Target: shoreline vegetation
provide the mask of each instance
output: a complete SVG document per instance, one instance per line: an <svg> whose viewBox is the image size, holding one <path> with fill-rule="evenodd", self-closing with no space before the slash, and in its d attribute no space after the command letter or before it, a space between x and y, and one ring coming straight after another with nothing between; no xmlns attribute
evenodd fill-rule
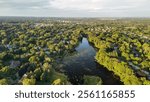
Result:
<svg viewBox="0 0 150 102"><path fill-rule="evenodd" d="M107 20L93 19L89 19L61 18L63 19L56 18L50 19L52 18L22 18L8 17L7 19L3 18L0 19L0 83L2 85L65 85L72 85L68 80L68 78L64 73L60 73L56 71L57 64L56 59L60 57L64 58L63 57L69 53L74 52L75 48L79 45L79 41L81 41L82 37L86 37L94 46L98 50L96 54L95 59L99 64L104 66L110 71L114 72L115 76L119 76L121 82L122 82L126 85L150 85L150 19L119 19ZM103 82L100 77L90 76L84 76L84 83L88 85L94 84L102 84Z"/></svg>
<svg viewBox="0 0 150 102"><path fill-rule="evenodd" d="M150 83L150 81L143 77L139 78L136 76L133 70L127 63L117 59L118 58L110 57L110 55L106 52L106 48L107 49L109 45L110 48L109 44L108 46L103 46L103 43L108 43L103 41L98 40L98 42L92 40L96 39L98 38L93 36L95 35L89 36L90 42L94 43L95 47L98 48L99 48L99 50L96 55L95 58L98 63L104 66L109 70L114 72L115 75L119 76L121 81L126 85L149 85Z"/></svg>

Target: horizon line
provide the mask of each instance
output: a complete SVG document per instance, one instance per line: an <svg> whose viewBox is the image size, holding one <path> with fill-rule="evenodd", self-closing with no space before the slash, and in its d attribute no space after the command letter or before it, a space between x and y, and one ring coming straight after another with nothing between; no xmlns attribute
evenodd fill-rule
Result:
<svg viewBox="0 0 150 102"><path fill-rule="evenodd" d="M87 17L81 17L73 16L75 17L71 16L0 16L1 17L31 17L35 18L33 17L38 18L150 18L150 17L140 16L142 17L138 16L126 16L122 17L124 16L118 17L117 16L111 17L108 16L104 17L100 16L98 17L94 16L96 17L89 17L91 16Z"/></svg>

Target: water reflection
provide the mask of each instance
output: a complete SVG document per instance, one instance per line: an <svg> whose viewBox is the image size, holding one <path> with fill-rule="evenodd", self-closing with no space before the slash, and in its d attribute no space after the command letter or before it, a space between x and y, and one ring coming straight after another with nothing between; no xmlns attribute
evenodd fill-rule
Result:
<svg viewBox="0 0 150 102"><path fill-rule="evenodd" d="M63 70L68 77L70 82L75 85L82 85L83 83L83 76L86 75L98 76L102 78L103 84L107 85L116 84L122 84L117 77L113 75L113 73L109 71L105 68L97 63L95 61L94 57L96 53L96 51L89 43L87 39L88 38L83 38L79 45L74 49L76 49L76 53L74 53L69 56L64 57L61 63L62 67L61 65L60 69Z"/></svg>

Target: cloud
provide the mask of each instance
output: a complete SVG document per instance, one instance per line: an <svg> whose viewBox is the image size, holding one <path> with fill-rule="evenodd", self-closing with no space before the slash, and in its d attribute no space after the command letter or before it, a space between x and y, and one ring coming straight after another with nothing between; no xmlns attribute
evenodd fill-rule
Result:
<svg viewBox="0 0 150 102"><path fill-rule="evenodd" d="M28 9L33 8L38 9L36 8L41 8L48 5L49 0L0 0L0 8L6 9L10 9L8 8L13 9Z"/></svg>
<svg viewBox="0 0 150 102"><path fill-rule="evenodd" d="M150 16L150 0L0 0L0 15L22 15L31 16L31 15L42 16L83 16L87 17L92 16L97 16L95 17L102 16Z"/></svg>
<svg viewBox="0 0 150 102"><path fill-rule="evenodd" d="M79 10L92 10L101 9L103 0L50 0L49 2L51 6L51 7L59 9L64 9Z"/></svg>
<svg viewBox="0 0 150 102"><path fill-rule="evenodd" d="M121 10L126 9L137 8L141 6L142 5L143 5L149 1L147 0L50 0L49 3L51 6L51 7L59 9L74 10L83 10L92 11L107 10Z"/></svg>

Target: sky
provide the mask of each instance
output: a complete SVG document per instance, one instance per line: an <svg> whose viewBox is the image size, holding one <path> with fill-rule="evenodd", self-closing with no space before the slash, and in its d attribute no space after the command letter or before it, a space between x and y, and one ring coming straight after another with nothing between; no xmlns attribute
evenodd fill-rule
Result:
<svg viewBox="0 0 150 102"><path fill-rule="evenodd" d="M0 0L0 16L30 16L49 17L150 17L150 0Z"/></svg>

